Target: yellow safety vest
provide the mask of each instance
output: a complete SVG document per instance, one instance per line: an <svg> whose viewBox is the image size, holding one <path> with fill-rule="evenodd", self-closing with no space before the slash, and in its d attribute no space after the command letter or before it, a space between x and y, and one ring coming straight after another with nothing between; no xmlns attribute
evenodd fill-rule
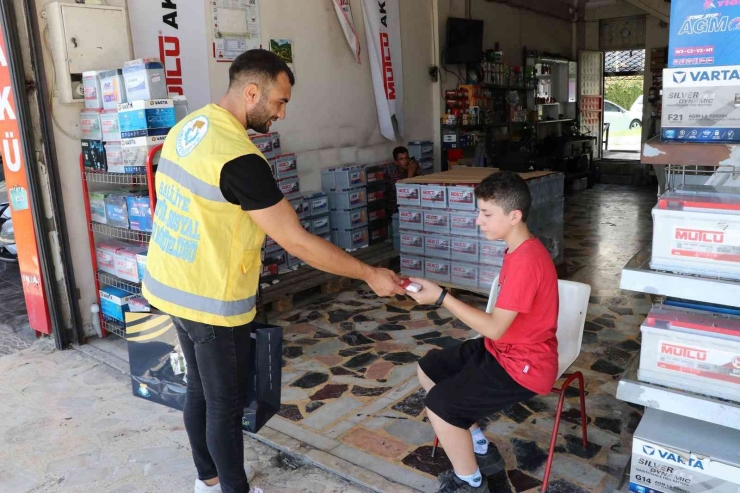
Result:
<svg viewBox="0 0 740 493"><path fill-rule="evenodd" d="M239 206L229 203L223 196L220 189L221 170L226 163L240 156L254 154L264 157L249 139L244 128L232 114L216 105L211 104L190 115L171 130L164 143L156 175L156 191L157 201L142 293L151 305L173 316L206 324L233 327L246 324L254 320L257 290L261 269L261 249L266 235Z"/></svg>

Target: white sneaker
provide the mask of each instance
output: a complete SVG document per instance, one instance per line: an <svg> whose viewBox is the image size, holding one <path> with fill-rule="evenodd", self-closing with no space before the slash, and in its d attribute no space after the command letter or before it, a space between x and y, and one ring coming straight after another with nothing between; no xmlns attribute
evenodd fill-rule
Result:
<svg viewBox="0 0 740 493"><path fill-rule="evenodd" d="M214 486L209 486L199 479L196 479L194 490L194 493L218 493L222 492L220 484L212 485Z"/></svg>

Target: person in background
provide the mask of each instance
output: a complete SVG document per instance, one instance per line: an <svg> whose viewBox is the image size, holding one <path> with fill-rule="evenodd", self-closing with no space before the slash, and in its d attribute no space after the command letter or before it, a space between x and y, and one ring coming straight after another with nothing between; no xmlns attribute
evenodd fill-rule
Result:
<svg viewBox="0 0 740 493"><path fill-rule="evenodd" d="M218 104L210 104L192 113L170 131L165 141L156 175L157 200L142 292L151 305L172 317L187 365L187 386L184 421L198 475L195 484L195 493L262 493L259 488L251 488L245 471L242 420L246 399L251 332L261 268L261 252L266 233L291 254L320 270L365 281L379 297L405 293L391 270L370 267L330 243L307 232L274 180L268 162L247 136L248 129L267 134L273 122L284 118L295 80L290 68L276 55L264 50L250 50L238 56L229 69L229 90Z"/></svg>
<svg viewBox="0 0 740 493"><path fill-rule="evenodd" d="M420 304L442 306L483 337L470 339L456 347L430 352L418 362L418 377L427 394L425 402L427 415L454 468L439 475L440 493L488 493L487 478L505 470L505 463L496 447L487 440L477 422L515 403L527 400L536 395L549 393L557 377L558 353L556 334L559 305L556 269L548 251L530 232L526 223L531 203L531 197L527 184L518 174L500 171L484 179L475 189L479 210L477 223L488 240L503 240L507 246L499 281L499 293L492 313L469 306L450 295L445 289L427 280L410 278L422 286L421 292L408 294Z"/></svg>
<svg viewBox="0 0 740 493"><path fill-rule="evenodd" d="M416 160L409 156L409 152L406 147L400 146L393 149L393 154L394 162L389 164L386 176L387 184L386 196L388 197L387 205L389 214L395 213L397 209L396 183L400 180L415 177L421 175L421 170L420 166Z"/></svg>

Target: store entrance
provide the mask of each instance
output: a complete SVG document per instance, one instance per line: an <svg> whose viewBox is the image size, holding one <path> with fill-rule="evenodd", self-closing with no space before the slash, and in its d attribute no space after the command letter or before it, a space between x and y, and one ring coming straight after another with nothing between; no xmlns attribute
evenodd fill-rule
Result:
<svg viewBox="0 0 740 493"><path fill-rule="evenodd" d="M604 82L604 121L603 158L631 161L639 161L641 145L643 121L643 101L645 57L645 49L622 51L605 51Z"/></svg>

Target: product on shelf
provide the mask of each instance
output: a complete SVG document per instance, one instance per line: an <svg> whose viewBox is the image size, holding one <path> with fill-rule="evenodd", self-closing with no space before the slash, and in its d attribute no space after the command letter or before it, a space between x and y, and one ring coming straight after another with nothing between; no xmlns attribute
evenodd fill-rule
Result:
<svg viewBox="0 0 740 493"><path fill-rule="evenodd" d="M368 218L367 209L363 208L358 209L346 209L332 210L330 215L331 219L331 224L333 228L347 230L362 227L368 225Z"/></svg>
<svg viewBox="0 0 740 493"><path fill-rule="evenodd" d="M382 188L372 187L372 189L368 186L367 195L367 202L368 206L374 206L383 205L385 201L385 190Z"/></svg>
<svg viewBox="0 0 740 493"><path fill-rule="evenodd" d="M329 233L332 231L332 227L329 214L324 216L312 217L311 220L310 232L315 235L319 236L323 234Z"/></svg>
<svg viewBox="0 0 740 493"><path fill-rule="evenodd" d="M424 240L424 252L426 257L431 257L447 259L451 259L451 241L449 236L436 234L425 234Z"/></svg>
<svg viewBox="0 0 740 493"><path fill-rule="evenodd" d="M353 250L365 247L369 245L369 231L367 227L363 227L355 229L332 229L332 242L339 247L348 250Z"/></svg>
<svg viewBox="0 0 740 493"><path fill-rule="evenodd" d="M415 184L396 183L397 201L397 205L413 206L420 207L421 203L420 186Z"/></svg>
<svg viewBox="0 0 740 493"><path fill-rule="evenodd" d="M98 71L87 71L82 74L85 107L93 109L102 109L103 105L102 94L98 77Z"/></svg>
<svg viewBox="0 0 740 493"><path fill-rule="evenodd" d="M479 240L471 238L453 238L451 240L450 252L451 250L451 259L464 262L469 262L477 264L479 261L479 252L480 244Z"/></svg>
<svg viewBox="0 0 740 493"><path fill-rule="evenodd" d="M449 210L450 226L450 235L458 235L475 237L479 235L478 227L476 223L478 213Z"/></svg>
<svg viewBox="0 0 740 493"><path fill-rule="evenodd" d="M120 228L129 229L129 218L127 201L128 193L117 192L108 194L105 198L105 203L107 223L108 225Z"/></svg>
<svg viewBox="0 0 740 493"><path fill-rule="evenodd" d="M147 160L149 152L155 147L163 144L167 135L157 136L141 137L130 139L122 139L121 144L124 166L125 173L138 174L146 172ZM156 165L157 161L152 164Z"/></svg>
<svg viewBox="0 0 740 493"><path fill-rule="evenodd" d="M118 105L119 126L122 140L141 137L166 135L176 122L174 103L172 99L158 99L154 100L137 100L124 103Z"/></svg>
<svg viewBox="0 0 740 493"><path fill-rule="evenodd" d="M146 267L147 253L143 252L136 255L136 259L138 276L140 281L143 281L146 273Z"/></svg>
<svg viewBox="0 0 740 493"><path fill-rule="evenodd" d="M431 258L424 258L424 265L425 277L432 280L443 282L451 282L451 263L449 259Z"/></svg>
<svg viewBox="0 0 740 493"><path fill-rule="evenodd" d="M475 288L478 288L479 280L479 272L480 266L476 264L472 263L457 262L453 260L451 266L451 282L458 285Z"/></svg>
<svg viewBox="0 0 740 493"><path fill-rule="evenodd" d="M101 125L101 114L102 110L86 108L80 111L80 122L81 140L94 140L99 141L104 140Z"/></svg>
<svg viewBox="0 0 740 493"><path fill-rule="evenodd" d="M108 173L125 173L125 168L123 150L120 142L105 142L105 150L107 169Z"/></svg>
<svg viewBox="0 0 740 493"><path fill-rule="evenodd" d="M100 81L100 88L101 86L103 108L107 110L117 109L118 104L125 103L127 99L122 69L114 69L98 72L98 77Z"/></svg>
<svg viewBox="0 0 740 493"><path fill-rule="evenodd" d="M423 213L423 230L427 233L438 233L448 235L450 234L450 227L449 214L447 211L433 210L425 210Z"/></svg>
<svg viewBox="0 0 740 493"><path fill-rule="evenodd" d="M130 229L137 231L152 232L152 214L150 197L147 195L137 196L133 195L127 197L128 216L130 225Z"/></svg>
<svg viewBox="0 0 740 493"><path fill-rule="evenodd" d="M100 115L100 121L102 136L102 140L106 142L120 142L121 138L120 128L117 109L109 109L101 111Z"/></svg>
<svg viewBox="0 0 740 493"><path fill-rule="evenodd" d="M367 192L365 187L343 190L336 190L327 192L330 209L334 210L353 209L367 206Z"/></svg>
<svg viewBox="0 0 740 493"><path fill-rule="evenodd" d="M101 140L86 140L81 140L81 145L83 157L83 161L85 168L96 171L107 171L107 162L104 144Z"/></svg>
<svg viewBox="0 0 740 493"><path fill-rule="evenodd" d="M380 184L384 183L386 179L387 164L367 164L363 166L365 172L367 185Z"/></svg>
<svg viewBox="0 0 740 493"><path fill-rule="evenodd" d="M127 292L117 287L107 286L100 289L99 293L101 304L100 308L103 315L124 323L124 313L129 311L129 301L138 296Z"/></svg>
<svg viewBox="0 0 740 493"><path fill-rule="evenodd" d="M300 197L289 201L299 219L303 219L309 216L307 207L305 207L305 202L303 198L304 197Z"/></svg>
<svg viewBox="0 0 740 493"><path fill-rule="evenodd" d="M137 259L137 255L141 254L147 251L147 247L144 246L128 245L122 248L121 248L116 251L116 276L124 280L134 283L140 282Z"/></svg>
<svg viewBox="0 0 740 493"><path fill-rule="evenodd" d="M448 205L447 202L447 187L443 185L420 185L421 207L426 208L446 209Z"/></svg>
<svg viewBox="0 0 740 493"><path fill-rule="evenodd" d="M399 207L399 226L401 230L414 230L423 231L423 213L421 209L408 208L404 207Z"/></svg>
<svg viewBox="0 0 740 493"><path fill-rule="evenodd" d="M184 119L189 113L188 103L186 97L178 95L171 96L172 100L173 98L175 113L175 119L177 123Z"/></svg>
<svg viewBox="0 0 740 493"><path fill-rule="evenodd" d="M96 245L96 257L98 269L112 275L116 275L116 256L119 249L127 246L128 245L120 241L111 240L113 241L107 241L101 242Z"/></svg>
<svg viewBox="0 0 740 493"><path fill-rule="evenodd" d="M272 159L277 157L277 154L274 148L275 141L275 137L271 134L251 134L249 137L252 142L263 155L267 160ZM279 143L279 137L278 140Z"/></svg>
<svg viewBox="0 0 740 493"><path fill-rule="evenodd" d="M485 240L481 240L480 242L479 257L480 264L485 264L501 266L503 263L503 259L507 246L502 240L495 241Z"/></svg>
<svg viewBox="0 0 740 493"><path fill-rule="evenodd" d="M501 268L497 266L481 264L479 267L479 288L489 290L492 288L494 280L500 275Z"/></svg>
<svg viewBox="0 0 740 493"><path fill-rule="evenodd" d="M399 236L400 238L400 246L399 250L404 253L421 255L422 257L424 254L424 241L425 237L424 233L419 233L407 231L401 231Z"/></svg>
<svg viewBox="0 0 740 493"><path fill-rule="evenodd" d="M303 200L308 202L308 216L315 216L325 214L330 212L328 195L322 191L313 191L303 193Z"/></svg>
<svg viewBox="0 0 740 493"><path fill-rule="evenodd" d="M145 58L125 62L123 69L123 74L126 92L127 101L148 100L163 99L168 97L168 93L166 85L164 66L158 58Z"/></svg>
<svg viewBox="0 0 740 493"><path fill-rule="evenodd" d="M424 266L424 260L422 257L404 254L400 255L400 266L402 275L408 277L414 277L421 278L425 277Z"/></svg>
<svg viewBox="0 0 740 493"><path fill-rule="evenodd" d="M450 209L459 210L475 211L477 208L477 202L474 193L474 188L471 186L448 186L447 191L449 206Z"/></svg>
<svg viewBox="0 0 740 493"><path fill-rule="evenodd" d="M288 178L297 177L298 173L297 168L297 160L295 154L291 153L291 154L280 155L275 157L275 172L276 178L280 180Z"/></svg>
<svg viewBox="0 0 740 493"><path fill-rule="evenodd" d="M106 207L105 199L111 192L89 192L88 196L91 214L91 220L101 224L107 224Z"/></svg>
<svg viewBox="0 0 740 493"><path fill-rule="evenodd" d="M145 298L141 297L137 297L129 300L128 304L130 312L137 313L147 313L151 311L150 305Z"/></svg>
<svg viewBox="0 0 740 493"><path fill-rule="evenodd" d="M366 187L367 181L364 166L351 166L349 167L338 167L325 169L321 171L322 188L325 192L338 191L352 189L359 187Z"/></svg>
<svg viewBox="0 0 740 493"><path fill-rule="evenodd" d="M389 236L388 226L383 224L370 224L369 227L370 241L370 245L374 245L383 242L387 240Z"/></svg>
<svg viewBox="0 0 740 493"><path fill-rule="evenodd" d="M740 15L740 4L734 0L708 0L697 2L683 0L671 2L670 22L668 26L669 33L668 66L678 68L697 67L686 72L701 72L727 68L718 66L736 65L738 59L737 54L740 44L735 32L737 20Z"/></svg>
<svg viewBox="0 0 740 493"><path fill-rule="evenodd" d="M289 200L293 200L297 199L301 197L299 178L286 178L288 179L279 180L277 183L278 187L285 197Z"/></svg>

